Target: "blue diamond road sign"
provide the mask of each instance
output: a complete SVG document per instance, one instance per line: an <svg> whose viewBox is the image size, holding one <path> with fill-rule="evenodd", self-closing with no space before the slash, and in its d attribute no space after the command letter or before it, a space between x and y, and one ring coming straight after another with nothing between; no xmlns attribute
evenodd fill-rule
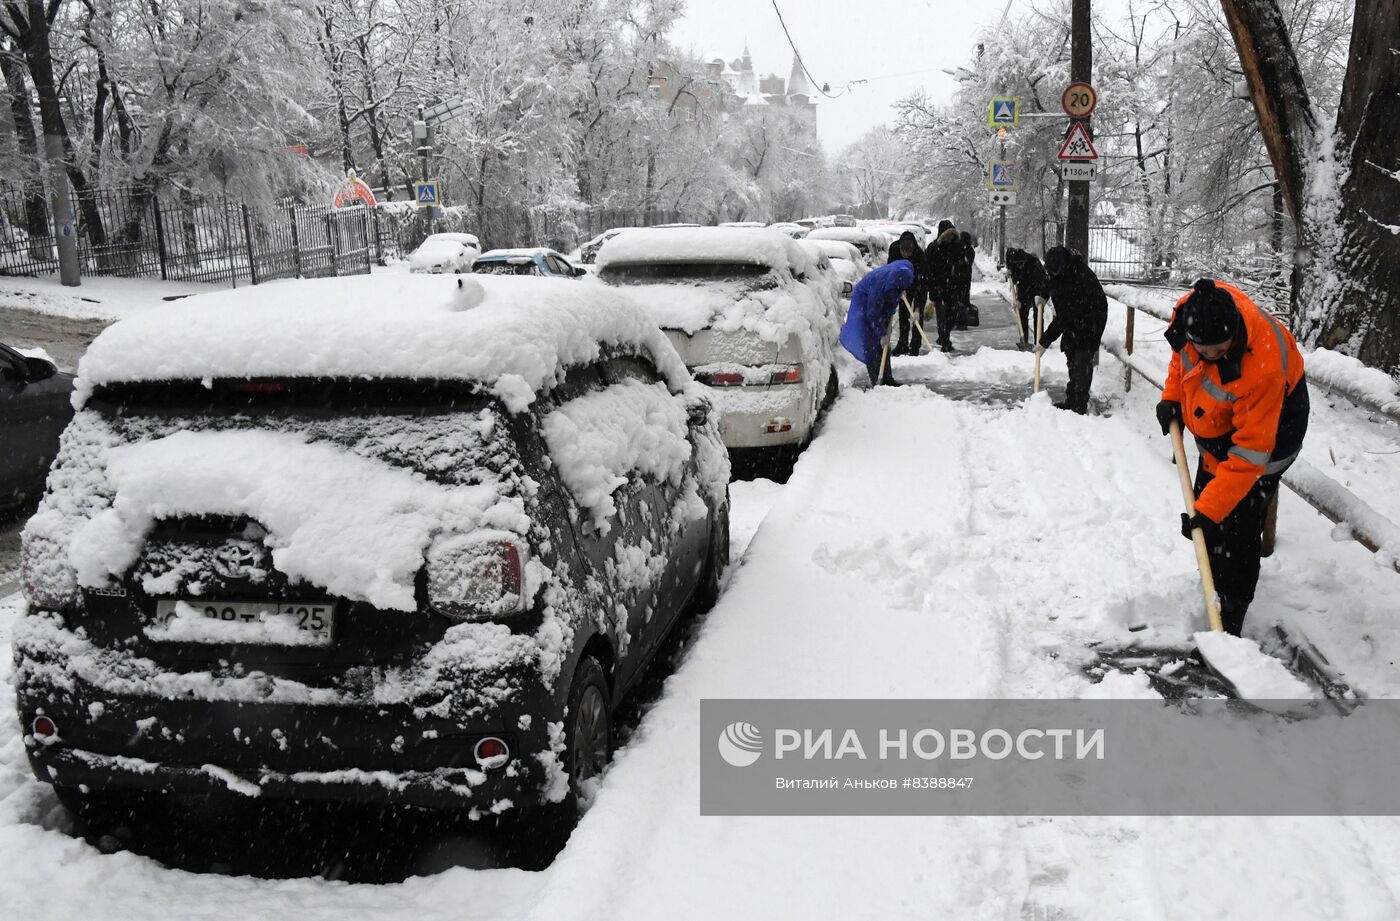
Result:
<svg viewBox="0 0 1400 921"><path fill-rule="evenodd" d="M992 99L989 106L989 123L992 127L1009 126L1015 126L1018 122L1018 99L1008 97L998 97Z"/></svg>

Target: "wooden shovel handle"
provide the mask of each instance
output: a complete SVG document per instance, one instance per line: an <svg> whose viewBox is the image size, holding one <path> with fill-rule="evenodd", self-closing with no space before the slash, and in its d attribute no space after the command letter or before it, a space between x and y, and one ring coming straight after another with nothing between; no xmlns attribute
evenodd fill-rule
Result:
<svg viewBox="0 0 1400 921"><path fill-rule="evenodd" d="M1219 631L1223 629L1220 611L1216 598L1216 590L1203 531L1196 527L1191 534L1195 549L1209 626L1210 630ZM1175 418L1169 424L1175 458L1187 518L1195 515L1195 497L1193 484L1188 468L1181 425Z"/></svg>

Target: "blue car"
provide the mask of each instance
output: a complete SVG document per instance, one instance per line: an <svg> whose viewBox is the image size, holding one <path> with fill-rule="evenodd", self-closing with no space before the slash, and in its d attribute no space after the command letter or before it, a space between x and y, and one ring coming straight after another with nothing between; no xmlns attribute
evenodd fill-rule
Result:
<svg viewBox="0 0 1400 921"><path fill-rule="evenodd" d="M549 248L499 249L486 252L474 261L472 271L479 274L526 275L549 277L574 278L587 274L585 269L571 265L565 257Z"/></svg>

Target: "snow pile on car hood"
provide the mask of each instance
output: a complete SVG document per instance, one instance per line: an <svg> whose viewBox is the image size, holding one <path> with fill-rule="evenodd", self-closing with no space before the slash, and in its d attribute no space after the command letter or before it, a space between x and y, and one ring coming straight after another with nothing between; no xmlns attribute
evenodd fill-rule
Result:
<svg viewBox="0 0 1400 921"><path fill-rule="evenodd" d="M853 245L863 243L869 246L878 246L879 240L874 233L860 228L838 227L814 229L805 239L812 241L831 240L849 243Z"/></svg>
<svg viewBox="0 0 1400 921"><path fill-rule="evenodd" d="M792 239L781 233L767 229L703 227L705 228L634 229L608 240L599 251L595 262L601 272L611 265L683 263L739 263L765 266L779 273L805 274L811 268L811 258Z"/></svg>
<svg viewBox="0 0 1400 921"><path fill-rule="evenodd" d="M653 319L621 290L554 279L380 275L286 282L193 297L142 313L109 327L93 343L80 363L74 405L81 409L97 386L123 382L293 376L298 377L401 378L478 381L518 413L555 382L560 368L594 361L608 346L647 353L673 391L685 388L689 375Z"/></svg>

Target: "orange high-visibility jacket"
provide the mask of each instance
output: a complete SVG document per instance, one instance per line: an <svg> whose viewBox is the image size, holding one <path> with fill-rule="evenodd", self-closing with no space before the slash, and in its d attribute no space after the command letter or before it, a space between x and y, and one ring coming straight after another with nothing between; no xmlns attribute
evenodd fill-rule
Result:
<svg viewBox="0 0 1400 921"><path fill-rule="evenodd" d="M1304 377L1304 362L1291 331L1234 286L1217 281L1216 286L1230 294L1241 316L1243 343L1238 341L1227 357L1216 363L1205 362L1177 326L1178 315L1189 294L1178 301L1166 336L1174 350L1162 399L1180 402L1186 426L1196 438L1205 470L1215 475L1196 500L1196 509L1217 523L1229 515L1262 475L1282 471L1296 457L1306 425L1307 404ZM1301 429L1297 420L1291 420L1289 444L1279 444L1280 421L1284 418L1286 401L1290 416L1302 411ZM1276 448L1285 450L1287 456L1276 454Z"/></svg>

